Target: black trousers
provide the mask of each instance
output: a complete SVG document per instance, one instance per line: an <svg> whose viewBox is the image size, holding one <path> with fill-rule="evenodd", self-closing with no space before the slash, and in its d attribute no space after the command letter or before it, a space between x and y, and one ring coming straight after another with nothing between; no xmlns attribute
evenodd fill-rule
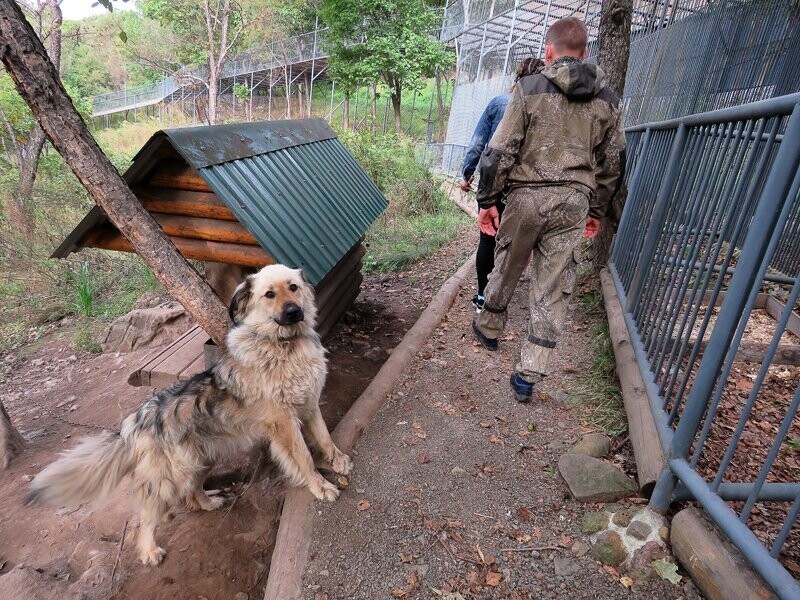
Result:
<svg viewBox="0 0 800 600"><path fill-rule="evenodd" d="M478 289L477 294L483 296L488 281L488 277L494 268L494 258L496 241L495 237L481 232L478 246L476 254L476 269ZM506 205L501 201L495 205L501 217Z"/></svg>

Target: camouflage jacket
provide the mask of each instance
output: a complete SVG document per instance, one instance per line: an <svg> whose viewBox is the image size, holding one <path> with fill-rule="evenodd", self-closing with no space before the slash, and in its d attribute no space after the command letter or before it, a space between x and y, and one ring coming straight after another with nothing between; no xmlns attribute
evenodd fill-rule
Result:
<svg viewBox="0 0 800 600"><path fill-rule="evenodd" d="M567 57L559 59L540 73L522 78L515 87L505 113L479 163L480 179L477 199L481 207L487 208L497 203L505 191L522 186L571 186L586 192L590 200L590 216L598 218L605 214L624 167L625 138L621 125L621 110L619 100L605 85L605 76L598 66Z"/></svg>

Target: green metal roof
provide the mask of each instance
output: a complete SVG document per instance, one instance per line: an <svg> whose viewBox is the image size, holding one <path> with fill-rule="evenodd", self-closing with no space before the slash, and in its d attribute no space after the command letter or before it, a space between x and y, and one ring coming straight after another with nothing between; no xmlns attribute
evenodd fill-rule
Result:
<svg viewBox="0 0 800 600"><path fill-rule="evenodd" d="M382 193L338 139L334 131L321 119L273 121L191 128L169 129L156 133L137 154L124 178L132 185L144 179L156 162L157 150L167 141L195 169L217 196L276 261L295 268L303 268L312 284L316 285L353 246L388 205ZM78 238L106 218L95 208L53 255L64 256L77 249Z"/></svg>

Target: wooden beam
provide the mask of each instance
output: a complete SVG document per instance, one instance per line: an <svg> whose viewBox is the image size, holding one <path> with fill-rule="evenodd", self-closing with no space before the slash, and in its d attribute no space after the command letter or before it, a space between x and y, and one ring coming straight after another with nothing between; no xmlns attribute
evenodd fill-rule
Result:
<svg viewBox="0 0 800 600"><path fill-rule="evenodd" d="M768 296L766 301L765 310L772 318L778 321L786 306L785 304L774 297ZM800 316L798 316L797 312L793 311L787 323L786 330L798 337L800 337Z"/></svg>
<svg viewBox="0 0 800 600"><path fill-rule="evenodd" d="M238 222L183 216L170 215L157 213L152 215L167 235L173 238L188 238L259 246L257 240Z"/></svg>
<svg viewBox="0 0 800 600"><path fill-rule="evenodd" d="M203 240L180 238L170 238L182 256L189 259L227 263L259 268L276 262L273 258L258 246L209 241ZM88 235L85 241L85 246L111 250L133 252L133 247L123 236L116 231L110 230L102 230Z"/></svg>
<svg viewBox="0 0 800 600"><path fill-rule="evenodd" d="M208 185L200 176L196 170L184 163L177 161L163 161L154 171L150 176L148 181L150 185L159 187L206 192L213 192Z"/></svg>
<svg viewBox="0 0 800 600"><path fill-rule="evenodd" d="M140 188L134 191L142 205L148 212L216 219L230 221L237 221L237 219L227 206L212 193L181 190L173 190L161 188Z"/></svg>

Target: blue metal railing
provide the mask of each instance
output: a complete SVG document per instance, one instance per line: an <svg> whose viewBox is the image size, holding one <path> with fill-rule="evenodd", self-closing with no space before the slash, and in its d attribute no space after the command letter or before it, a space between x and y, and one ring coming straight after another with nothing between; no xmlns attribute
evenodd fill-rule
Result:
<svg viewBox="0 0 800 600"><path fill-rule="evenodd" d="M663 513L673 500L694 499L700 503L781 598L800 598L800 585L779 562L782 552L797 544L797 528L792 531L800 509L800 475L794 465L795 443L785 443L800 432L800 372L782 368L787 341L796 340L800 319L794 311L800 292L800 93L745 105L627 129L630 155L629 194L609 265L624 311L628 329L667 460L650 502ZM763 337L754 345L750 332L755 325L754 307L772 307L771 325L758 324ZM767 501L771 504L759 508L773 526L758 525L763 543L751 528L754 505ZM785 399L775 400L778 372ZM769 293L781 300L762 294L762 285L771 279Z"/></svg>

